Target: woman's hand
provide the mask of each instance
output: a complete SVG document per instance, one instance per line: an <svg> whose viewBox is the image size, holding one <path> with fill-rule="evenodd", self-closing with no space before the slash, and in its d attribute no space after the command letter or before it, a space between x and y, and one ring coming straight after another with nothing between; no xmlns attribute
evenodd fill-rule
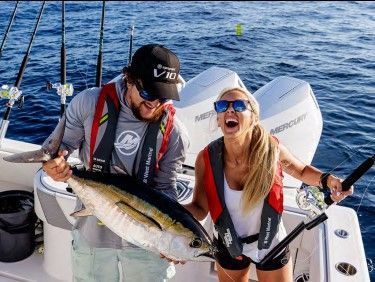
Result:
<svg viewBox="0 0 375 282"><path fill-rule="evenodd" d="M346 198L347 196L352 195L354 191L354 187L352 185L348 191L342 191L342 184L343 180L331 174L328 177L327 181L327 185L328 187L331 191L331 197L333 201L338 203L339 202Z"/></svg>
<svg viewBox="0 0 375 282"><path fill-rule="evenodd" d="M65 159L65 157L68 153L69 152L65 150L61 150L58 154L58 155L59 156L44 163L43 164L43 169L46 173L49 176L55 181L61 181L63 182L70 178L72 174L72 171L69 164L68 163Z"/></svg>

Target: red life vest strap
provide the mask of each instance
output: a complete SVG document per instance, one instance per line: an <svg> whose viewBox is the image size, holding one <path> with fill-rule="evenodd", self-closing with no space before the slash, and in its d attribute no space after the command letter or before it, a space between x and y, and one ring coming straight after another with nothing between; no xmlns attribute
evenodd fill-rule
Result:
<svg viewBox="0 0 375 282"><path fill-rule="evenodd" d="M283 211L283 185L282 181L283 177L282 169L280 161L277 161L277 165L274 183L273 184L268 196L268 202L271 207L280 215ZM279 142L278 138L272 135L273 139L279 144Z"/></svg>
<svg viewBox="0 0 375 282"><path fill-rule="evenodd" d="M106 117L103 114L104 106L108 97L113 103L117 111L119 111L119 100L117 95L115 83L110 83L102 86L98 99L95 112L91 131L90 144L90 161L89 166L92 170L94 152L96 144L99 127L103 121L101 120Z"/></svg>
<svg viewBox="0 0 375 282"><path fill-rule="evenodd" d="M211 217L216 224L217 220L223 211L223 207L222 207L220 199L218 195L215 182L214 175L210 161L209 150L207 145L204 149L203 153L203 157L205 165L205 169L204 186L209 205L209 206Z"/></svg>
<svg viewBox="0 0 375 282"><path fill-rule="evenodd" d="M171 103L169 103L162 106L165 113L167 113L167 115L162 121L160 126L160 130L163 135L162 143L157 156L156 171L159 170L159 162L165 153L167 149L170 137L173 127L174 117L175 113L175 109ZM165 122L166 119L166 124Z"/></svg>
<svg viewBox="0 0 375 282"><path fill-rule="evenodd" d="M109 164L113 149L113 143L115 139L115 135L120 105L115 83L111 83L103 86L100 92L96 106L91 132L90 143L90 161L89 165L91 170L104 172L109 169ZM164 114L159 122L160 126L158 129L162 135L162 139L159 151L154 162L156 171L159 169L159 162L167 150L171 134L173 127L175 110L172 103L167 103L163 106ZM157 134L146 134L146 138L153 140L158 138ZM142 172L145 165L141 163L138 172ZM140 155L144 154L146 142L141 150ZM107 123L103 130L100 126L104 124L106 121ZM148 179L152 179L154 174L150 173ZM107 107L107 113L103 113L106 105ZM156 140L148 143L149 144L153 143L155 147ZM98 135L102 137L98 141ZM141 177L144 181L144 176Z"/></svg>

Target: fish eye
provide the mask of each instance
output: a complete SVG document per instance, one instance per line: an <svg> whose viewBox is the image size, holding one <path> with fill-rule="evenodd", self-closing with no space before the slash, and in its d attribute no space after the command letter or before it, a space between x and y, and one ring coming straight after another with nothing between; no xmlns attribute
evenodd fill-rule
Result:
<svg viewBox="0 0 375 282"><path fill-rule="evenodd" d="M195 238L190 242L189 246L190 244L190 247L195 248L200 248L202 245L202 240L199 238Z"/></svg>

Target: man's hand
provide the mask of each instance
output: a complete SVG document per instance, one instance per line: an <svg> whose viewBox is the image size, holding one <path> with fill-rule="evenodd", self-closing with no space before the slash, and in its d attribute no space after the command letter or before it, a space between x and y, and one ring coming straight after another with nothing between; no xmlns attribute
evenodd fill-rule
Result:
<svg viewBox="0 0 375 282"><path fill-rule="evenodd" d="M173 264L177 264L181 263L182 265L186 263L186 261L177 261L170 259L162 254L160 252L160 258L164 258L170 262L175 263Z"/></svg>
<svg viewBox="0 0 375 282"><path fill-rule="evenodd" d="M68 163L65 159L65 157L68 153L69 152L65 150L61 150L58 154L58 155L59 156L44 163L43 164L43 169L49 177L50 176L53 180L57 181L61 181L64 182L71 177L72 173L72 171L69 164Z"/></svg>

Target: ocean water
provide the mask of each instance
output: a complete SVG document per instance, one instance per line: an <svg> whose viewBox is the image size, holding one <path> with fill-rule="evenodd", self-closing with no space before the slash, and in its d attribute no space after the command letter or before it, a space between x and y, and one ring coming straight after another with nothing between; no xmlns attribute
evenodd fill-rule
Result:
<svg viewBox="0 0 375 282"><path fill-rule="evenodd" d="M146 43L161 43L173 50L180 58L182 75L187 81L211 66L225 67L236 71L252 93L279 75L292 76L309 82L317 98L324 120L323 131L313 164L324 170L333 170L336 175L346 176L360 163L375 153L375 3L371 2L126 2L108 1L106 7L103 53L103 82L107 82L119 73L128 62L130 25L135 25L134 50ZM6 137L41 144L56 125L59 112L59 96L53 91L46 91L46 81L60 82L61 16L61 2L48 1L45 8L32 48L21 86L26 99L23 109L13 108L10 118L10 125ZM67 81L74 84L76 93L95 84L96 64L98 49L101 8L101 1L81 2L67 1L66 9ZM0 60L0 84L14 84L31 36L41 2L21 1ZM357 182L355 194L339 204L355 209L358 214L366 255L369 260L375 260L375 208L375 168ZM1 1L0 35L2 39L15 4L13 1ZM242 27L241 35L235 34L238 23ZM0 99L0 110L5 111L5 101ZM369 274L375 282L375 271Z"/></svg>

